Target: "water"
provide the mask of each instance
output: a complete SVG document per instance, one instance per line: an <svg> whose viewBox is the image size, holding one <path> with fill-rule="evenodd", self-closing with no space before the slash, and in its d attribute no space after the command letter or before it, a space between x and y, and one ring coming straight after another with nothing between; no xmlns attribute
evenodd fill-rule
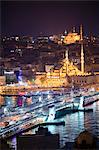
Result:
<svg viewBox="0 0 99 150"><path fill-rule="evenodd" d="M86 129L90 132L97 136L99 139L99 101L97 102L96 102L92 105L90 106L93 107L93 112L77 112L72 114L68 114L65 116L61 118L57 119L57 121L65 121L65 126L55 126L53 125L47 126L50 132L54 134L55 133L59 133L60 135L60 143L61 147L64 146L65 142L73 142L75 138L79 135L79 133L85 130ZM14 146L16 143L16 137L13 137L15 138L9 140ZM35 129L30 130L30 133L35 133L35 130L37 130L37 128ZM14 99L11 100L11 97L10 96L10 101L13 101L16 99L12 100ZM11 103L13 102L9 102Z"/></svg>

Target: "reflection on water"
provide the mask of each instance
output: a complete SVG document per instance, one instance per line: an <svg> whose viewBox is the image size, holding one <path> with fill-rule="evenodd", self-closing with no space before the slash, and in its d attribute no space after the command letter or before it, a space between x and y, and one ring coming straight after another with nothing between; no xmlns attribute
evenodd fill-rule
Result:
<svg viewBox="0 0 99 150"><path fill-rule="evenodd" d="M6 97L0 96L0 107L2 107L4 105L9 107L13 107L20 106L20 108L23 104L24 102L24 105L28 105L32 104L33 99L31 98L33 97L27 97L27 98L20 96L4 96Z"/></svg>
<svg viewBox="0 0 99 150"><path fill-rule="evenodd" d="M4 102L4 97L2 96L0 96L0 108L3 104L4 106L5 100Z"/></svg>
<svg viewBox="0 0 99 150"><path fill-rule="evenodd" d="M0 96L0 106L1 108L4 104L5 105L10 107L11 106L15 107L17 103L17 97L15 96L4 96L6 97Z"/></svg>
<svg viewBox="0 0 99 150"><path fill-rule="evenodd" d="M92 105L94 109L93 112L77 112L72 114L68 114L65 116L59 119L56 120L59 121L65 121L65 126L52 126L54 125L47 126L50 132L54 134L55 133L59 133L60 135L60 143L62 147L65 143L66 142L73 142L76 137L77 137L79 133L86 129L97 136L98 138L99 136L99 101L97 102ZM17 97L5 97L7 98L0 97L0 105L4 105L2 104L8 105L12 105L16 106L21 99L22 101L23 103L23 99L20 98L22 97L15 98ZM34 100L34 98L32 98L28 97L30 98L25 99L25 103L26 105L30 105ZM14 145L16 143L16 139L15 137L12 139L10 139ZM37 129L38 128L34 129L33 129L28 132L34 134Z"/></svg>

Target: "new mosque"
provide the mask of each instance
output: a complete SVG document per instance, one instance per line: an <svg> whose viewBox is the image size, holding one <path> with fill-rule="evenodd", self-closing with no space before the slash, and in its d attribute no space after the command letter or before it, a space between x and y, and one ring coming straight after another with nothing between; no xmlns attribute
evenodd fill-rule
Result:
<svg viewBox="0 0 99 150"><path fill-rule="evenodd" d="M54 65L50 67L49 71L47 71L44 73L43 74L39 72L38 74L37 72L35 83L40 86L45 87L61 87L70 85L71 80L72 81L76 84L83 85L93 84L99 82L99 75L97 74L93 75L90 73L85 72L84 54L83 41L83 33L82 24L80 27L80 35L74 32L75 33L70 33L64 38L64 42L67 44L74 43L77 41L79 41L81 49L81 65L80 69L76 68L78 67L74 65L72 61L69 60L68 51L67 49L65 53L65 58L62 60L61 65L62 66L57 69L55 69Z"/></svg>

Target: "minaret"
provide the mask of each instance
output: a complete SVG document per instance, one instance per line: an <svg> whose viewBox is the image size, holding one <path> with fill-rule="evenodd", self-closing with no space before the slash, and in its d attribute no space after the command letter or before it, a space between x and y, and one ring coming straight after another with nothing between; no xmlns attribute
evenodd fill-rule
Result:
<svg viewBox="0 0 99 150"><path fill-rule="evenodd" d="M81 48L81 70L83 76L84 73L84 56L83 43L83 37L82 24L80 27L80 36Z"/></svg>
<svg viewBox="0 0 99 150"><path fill-rule="evenodd" d="M65 54L66 62L66 73L68 76L68 62L69 64L68 55L68 51L67 49Z"/></svg>
<svg viewBox="0 0 99 150"><path fill-rule="evenodd" d="M77 32L76 31L76 28L74 26L73 28L73 33Z"/></svg>
<svg viewBox="0 0 99 150"><path fill-rule="evenodd" d="M64 34L67 35L67 30L65 30Z"/></svg>

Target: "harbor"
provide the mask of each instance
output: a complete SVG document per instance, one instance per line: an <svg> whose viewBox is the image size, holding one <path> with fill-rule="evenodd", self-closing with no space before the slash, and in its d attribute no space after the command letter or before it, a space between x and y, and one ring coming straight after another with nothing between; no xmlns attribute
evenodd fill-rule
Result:
<svg viewBox="0 0 99 150"><path fill-rule="evenodd" d="M93 113L93 107L88 107L84 105L86 102L86 105L89 105L99 100L99 92L95 91L92 93L91 91L90 95L85 94L87 95L77 96L71 95L71 90L69 96L66 95L68 94L61 94L61 92L57 94L57 91L56 93L51 91L46 91L44 92L32 93L32 95L28 95L28 97L20 96L21 98L21 103L20 101L20 97L16 108L12 107L11 96L9 97L10 101L10 104L8 108L8 106L3 107L3 112L1 115L1 119L3 115L3 121L2 119L0 120L4 122L1 122L2 126L0 129L0 137L3 138L7 138L13 135L17 134L26 130L28 130L32 127L35 127L39 125L37 124L43 123L48 124L46 125L54 124L53 120L63 117L70 114L77 113L82 112L80 113L90 112L92 111ZM6 126L5 124L3 128L3 123L6 122ZM35 102L34 100L35 97ZM33 98L33 103L32 101ZM18 110L17 108L18 106ZM18 117L17 115L18 113ZM24 115L25 113L25 117Z"/></svg>

